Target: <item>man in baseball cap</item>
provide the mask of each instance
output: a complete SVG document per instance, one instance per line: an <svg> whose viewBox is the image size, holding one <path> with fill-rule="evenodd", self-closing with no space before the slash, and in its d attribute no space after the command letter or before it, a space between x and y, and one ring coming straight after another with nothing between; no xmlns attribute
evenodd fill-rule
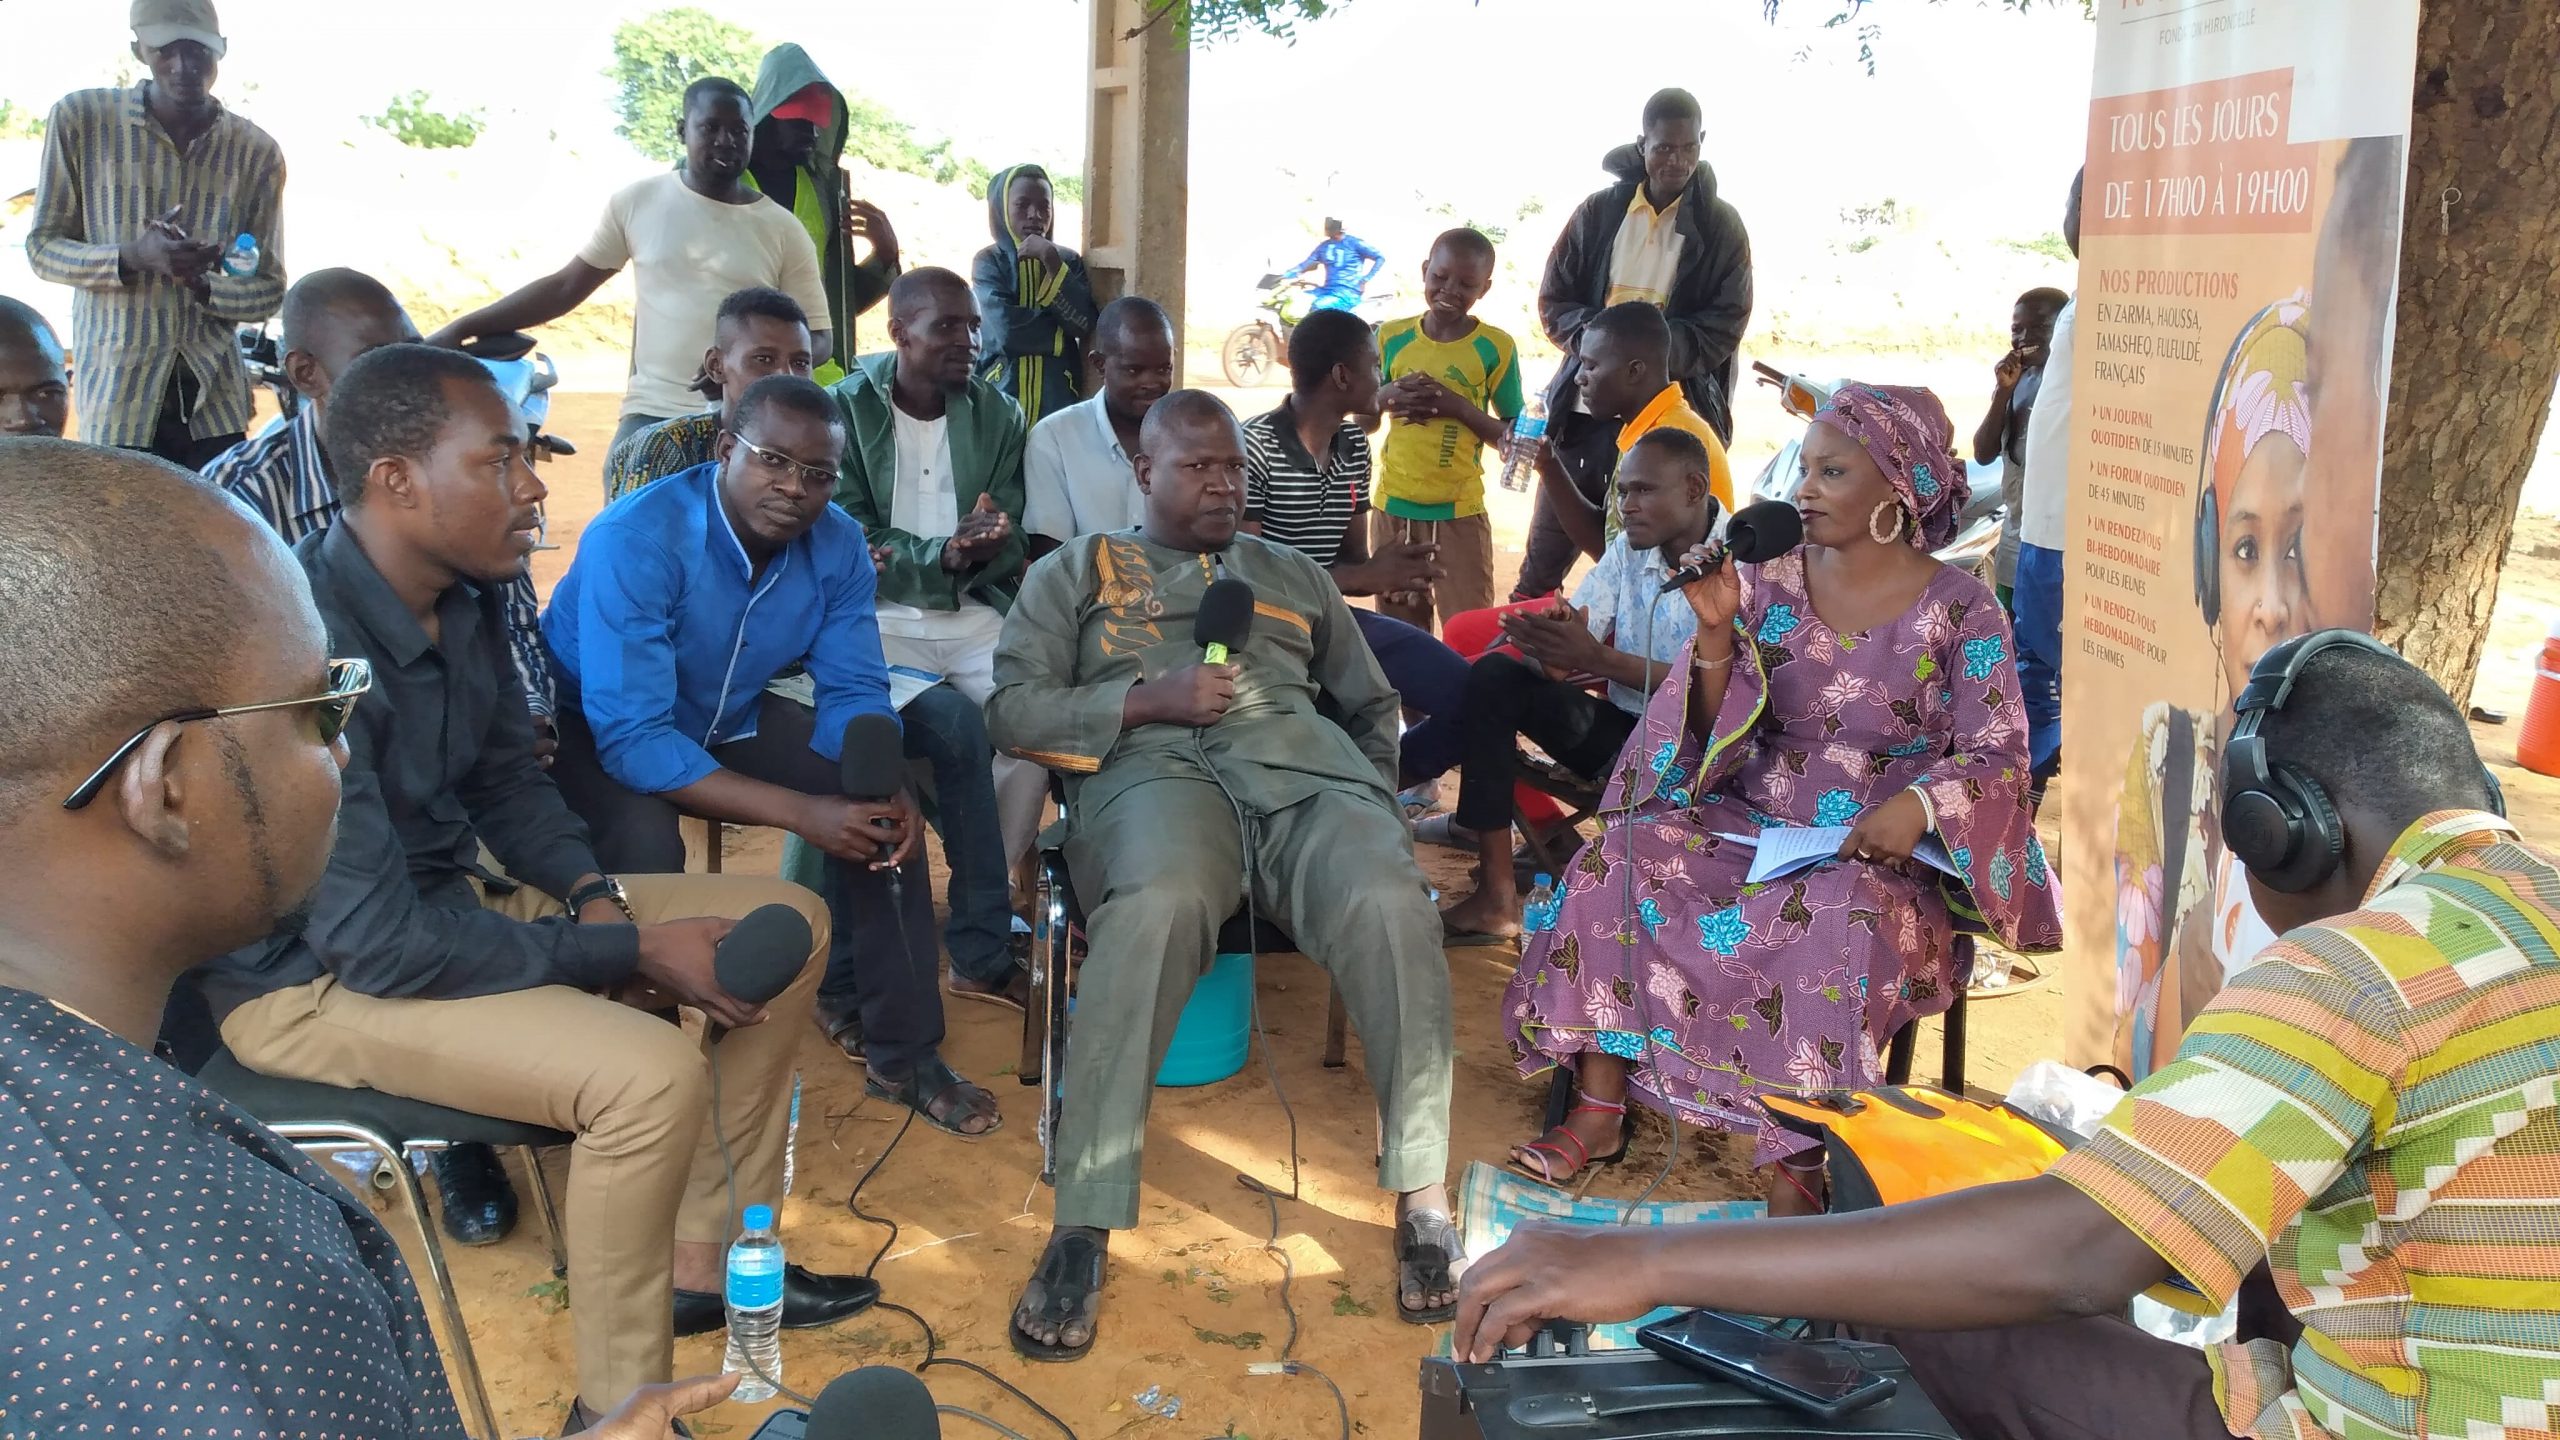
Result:
<svg viewBox="0 0 2560 1440"><path fill-rule="evenodd" d="M80 439L90 444L144 449L193 470L241 441L252 411L249 381L236 349L234 327L273 315L285 289L280 203L285 171L281 150L264 131L217 101L212 93L227 46L210 0L133 0L133 53L148 72L136 85L75 91L56 104L48 121L27 255L37 278L73 288L71 350L80 360L73 378ZM223 258L242 236L250 241L232 265Z"/></svg>
<svg viewBox="0 0 2560 1440"><path fill-rule="evenodd" d="M216 60L224 57L227 49L211 0L135 0L129 17L139 51L160 51L180 42L192 42L204 48Z"/></svg>

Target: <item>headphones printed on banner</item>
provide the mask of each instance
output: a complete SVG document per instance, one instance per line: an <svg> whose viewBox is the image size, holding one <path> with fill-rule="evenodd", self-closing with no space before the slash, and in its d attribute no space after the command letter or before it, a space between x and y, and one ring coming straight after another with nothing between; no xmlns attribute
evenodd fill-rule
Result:
<svg viewBox="0 0 2560 1440"><path fill-rule="evenodd" d="M2282 710L2304 669L2317 654L2336 649L2356 649L2384 656L2405 668L2409 662L2371 636L2353 630L2329 629L2284 641L2260 658L2234 707L2238 720L2226 745L2226 772L2236 779L2223 804L2222 829L2226 846L2258 882L2279 893L2301 893L2315 888L2332 876L2343 858L2345 834L2334 803L2321 783L2289 766L2269 764L2261 731L2266 716ZM2481 767L2495 814L2505 814L2503 790L2492 771Z"/></svg>

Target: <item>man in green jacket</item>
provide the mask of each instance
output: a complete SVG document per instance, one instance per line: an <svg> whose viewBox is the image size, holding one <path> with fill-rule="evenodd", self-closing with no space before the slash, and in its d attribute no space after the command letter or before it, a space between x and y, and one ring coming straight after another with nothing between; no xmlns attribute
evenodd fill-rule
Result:
<svg viewBox="0 0 2560 1440"><path fill-rule="evenodd" d="M826 324L812 327L832 330L836 358L857 354L853 320L879 303L900 271L900 244L886 216L876 205L853 197L841 166L850 128L847 101L799 44L785 43L772 48L761 60L751 97L752 149L748 165L748 183L798 217L817 249L829 313ZM822 384L832 384L847 372L831 357L812 376ZM851 256L856 237L868 241L870 256L857 264Z"/></svg>
<svg viewBox="0 0 2560 1440"><path fill-rule="evenodd" d="M993 690L993 656L1026 566L1023 414L1015 402L976 374L982 320L969 284L952 271L928 267L904 273L889 289L891 352L862 356L832 391L845 415L848 436L836 501L864 527L879 575L878 612L884 652L889 663L941 676L980 706ZM1040 768L1007 757L995 760L997 804L1009 865L1019 865L1037 834L1046 781Z"/></svg>

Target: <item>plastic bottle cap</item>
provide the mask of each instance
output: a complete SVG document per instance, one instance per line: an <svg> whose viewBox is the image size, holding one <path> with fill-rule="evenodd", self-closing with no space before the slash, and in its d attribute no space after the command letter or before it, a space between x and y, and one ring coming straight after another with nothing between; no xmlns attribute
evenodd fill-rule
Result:
<svg viewBox="0 0 2560 1440"><path fill-rule="evenodd" d="M744 1228L749 1231L773 1229L774 1215L771 1207L759 1204L746 1207L744 1214Z"/></svg>
<svg viewBox="0 0 2560 1440"><path fill-rule="evenodd" d="M1535 887L1549 887L1552 883L1552 876L1544 873L1535 874L1534 881Z"/></svg>
<svg viewBox="0 0 2560 1440"><path fill-rule="evenodd" d="M256 243L252 234L244 232L236 236L234 244L236 248L253 248Z"/></svg>

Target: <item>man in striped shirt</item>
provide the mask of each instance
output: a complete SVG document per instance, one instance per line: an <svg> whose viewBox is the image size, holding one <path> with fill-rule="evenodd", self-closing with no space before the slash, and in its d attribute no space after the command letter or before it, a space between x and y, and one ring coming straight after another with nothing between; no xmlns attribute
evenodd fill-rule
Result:
<svg viewBox="0 0 2560 1440"><path fill-rule="evenodd" d="M284 370L300 401L293 415L277 419L256 437L234 445L203 466L205 477L251 507L291 545L334 524L340 512L338 489L322 446L321 429L333 383L357 357L383 346L420 338L404 309L383 283L353 269L333 268L306 275L285 294L281 314ZM529 573L508 584L505 599L513 658L538 730L546 733L553 706L548 661L539 635L539 604Z"/></svg>
<svg viewBox="0 0 2560 1440"><path fill-rule="evenodd" d="M1523 1232L1469 1273L1456 1320L1455 1354L1477 1360L1546 1319L1623 1320L1660 1303L1834 1319L1883 1330L1961 1435L2317 1440L2548 1435L2560 1428L2560 1245L2560 866L2506 823L2459 709L2421 673L2364 638L2326 631L2269 652L2239 706L2263 742L2264 780L2235 743L2222 783L2226 832L2260 841L2253 902L2282 937L2195 1018L2174 1060L2135 1088L2089 1141L2039 1177L1861 1214L1754 1225ZM2132 1296L2177 1276L2219 1309L2263 1263L2289 1315L2244 1327L2235 1342L2200 1351L2149 1336L2117 1318ZM2290 789L2335 819L2296 830L2309 862L2274 857L2263 794Z"/></svg>
<svg viewBox="0 0 2560 1440"><path fill-rule="evenodd" d="M49 116L28 251L31 268L43 280L75 287L72 348L80 438L91 444L144 449L193 470L241 440L252 411L248 377L236 348L235 327L272 315L284 290L280 216L285 169L280 149L262 129L226 109L210 94L225 47L210 0L136 0L132 12L136 52L151 74L134 88L74 91ZM234 238L246 234L257 247L256 270L232 275L219 264Z"/></svg>

